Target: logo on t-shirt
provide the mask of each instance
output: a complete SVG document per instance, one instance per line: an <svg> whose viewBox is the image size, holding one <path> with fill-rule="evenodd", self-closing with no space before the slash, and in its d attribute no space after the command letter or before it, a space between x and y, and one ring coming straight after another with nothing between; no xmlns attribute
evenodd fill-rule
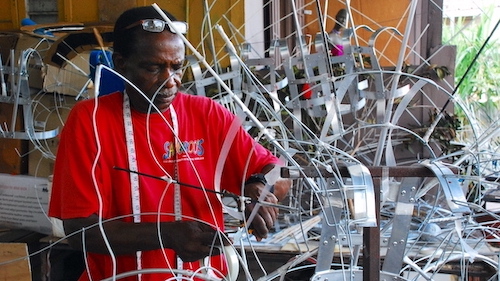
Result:
<svg viewBox="0 0 500 281"><path fill-rule="evenodd" d="M164 153L162 158L164 162L168 162L172 160L178 160L184 158L194 159L198 159L204 155L204 149L203 145L204 141L202 138L197 140L185 141L175 143L176 142L168 141L164 143L164 149L165 153Z"/></svg>

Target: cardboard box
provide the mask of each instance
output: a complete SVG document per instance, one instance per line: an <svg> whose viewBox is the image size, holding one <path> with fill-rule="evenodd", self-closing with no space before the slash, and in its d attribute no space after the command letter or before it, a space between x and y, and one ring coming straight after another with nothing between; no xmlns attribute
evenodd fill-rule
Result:
<svg viewBox="0 0 500 281"><path fill-rule="evenodd" d="M36 130L43 130L48 131L58 129L60 134L68 115L71 109L77 101L74 96L58 94L56 93L44 93L44 94L37 96L35 100L38 105L33 109L37 112L33 115L37 117L34 125ZM57 152L57 148L59 143L59 138L55 136L55 138L39 140L35 142L29 142L30 150L28 167L29 175L40 177L46 177L52 174L55 156Z"/></svg>
<svg viewBox="0 0 500 281"><path fill-rule="evenodd" d="M24 243L0 243L0 280L32 281L31 270L28 253L27 245Z"/></svg>

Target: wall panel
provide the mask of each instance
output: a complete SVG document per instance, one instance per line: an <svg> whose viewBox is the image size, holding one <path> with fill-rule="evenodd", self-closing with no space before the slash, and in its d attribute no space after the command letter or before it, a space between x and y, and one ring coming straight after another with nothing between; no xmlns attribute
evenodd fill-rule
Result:
<svg viewBox="0 0 500 281"><path fill-rule="evenodd" d="M115 22L118 16L124 11L128 9L136 6L136 0L99 0L98 3L99 17L99 21L106 22Z"/></svg>
<svg viewBox="0 0 500 281"><path fill-rule="evenodd" d="M95 22L99 20L99 13L98 0L84 0L86 1L78 0L59 0L59 6L58 4L59 14L59 20L63 22Z"/></svg>
<svg viewBox="0 0 500 281"><path fill-rule="evenodd" d="M20 28L20 23L23 18L27 17L25 1L13 0L2 0L0 3L0 18L0 30L11 30Z"/></svg>

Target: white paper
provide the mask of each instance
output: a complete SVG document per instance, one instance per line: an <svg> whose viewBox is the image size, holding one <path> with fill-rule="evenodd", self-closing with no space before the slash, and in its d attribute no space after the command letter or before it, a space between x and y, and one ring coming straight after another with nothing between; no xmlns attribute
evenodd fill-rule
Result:
<svg viewBox="0 0 500 281"><path fill-rule="evenodd" d="M50 235L52 232L52 227L51 222L47 216L48 202L48 198L47 179L37 177L18 175L0 174L0 226L13 229L23 229L30 230L44 234Z"/></svg>

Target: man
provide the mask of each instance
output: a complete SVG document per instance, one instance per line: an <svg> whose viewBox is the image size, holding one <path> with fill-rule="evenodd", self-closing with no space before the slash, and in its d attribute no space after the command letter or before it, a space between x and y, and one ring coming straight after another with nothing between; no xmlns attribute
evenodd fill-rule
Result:
<svg viewBox="0 0 500 281"><path fill-rule="evenodd" d="M252 139L241 127L235 116L210 99L179 92L185 55L185 49L182 39L161 17L153 7L138 7L124 12L114 25L114 68L137 87L127 84L124 93L119 92L78 103L71 112L62 133L56 159L49 215L62 219L70 245L86 252L87 270L79 280L100 280L122 273L142 270L143 274L133 275L132 280L163 280L170 278L172 274L144 273L146 269L174 269L195 271L201 266L199 260L210 255L210 267L215 269L212 274L220 278L226 271L224 259L219 250L221 245L228 243L219 237L224 229L221 203L216 192L222 190L237 194L244 188L244 194L254 199L264 196L264 201L275 204L279 200L271 193L265 192L263 175L273 168L278 159ZM251 227L258 240L266 237L277 216L277 208L262 205L253 216ZM185 32L188 26L166 13L180 32Z"/></svg>

